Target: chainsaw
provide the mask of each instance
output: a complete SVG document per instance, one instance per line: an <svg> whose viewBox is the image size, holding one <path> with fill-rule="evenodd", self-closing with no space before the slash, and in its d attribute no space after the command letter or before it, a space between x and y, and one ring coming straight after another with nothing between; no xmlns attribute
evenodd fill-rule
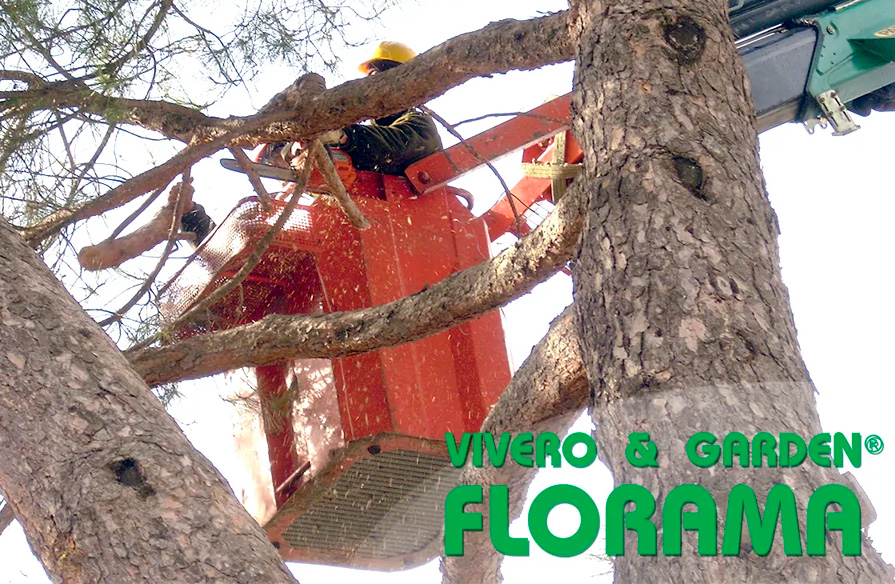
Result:
<svg viewBox="0 0 895 584"><path fill-rule="evenodd" d="M277 158L274 153L280 144L266 145L256 157L255 161L249 163L245 169L237 160L230 158L220 159L220 165L227 169L246 174L253 172L260 177L274 179L286 182L295 183L296 172L291 168L270 163ZM349 156L345 152L325 146L339 176L347 189L356 181L356 171ZM310 192L330 192L323 177L315 170L310 179L306 190Z"/></svg>

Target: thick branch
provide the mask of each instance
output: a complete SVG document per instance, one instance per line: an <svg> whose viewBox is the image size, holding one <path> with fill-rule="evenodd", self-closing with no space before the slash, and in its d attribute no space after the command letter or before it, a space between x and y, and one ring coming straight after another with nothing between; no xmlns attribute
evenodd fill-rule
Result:
<svg viewBox="0 0 895 584"><path fill-rule="evenodd" d="M132 99L110 96L94 91L84 84L67 81L50 82L43 78L26 71L3 71L0 78L27 82L30 88L19 91L6 91L0 94L0 110L11 106L26 103L35 110L48 109L76 109L83 113L96 115L117 123L136 125L162 134L169 138L188 142L194 129L209 125L213 126L223 123L224 119L210 117L190 107L166 101Z"/></svg>
<svg viewBox="0 0 895 584"><path fill-rule="evenodd" d="M282 109L266 106L262 113L288 112L286 116L270 122L243 135L237 144L249 146L309 136L365 119L379 117L425 102L472 78L515 70L529 70L572 59L573 49L567 29L568 12L558 13L525 21L505 20L488 25L482 29L453 38L421 54L403 66L379 75L348 82L323 93L317 98L303 103L291 101L288 108ZM190 108L168 102L134 100L110 97L63 82L40 89L21 92L20 98L36 98L46 107L62 108L71 107L102 116L114 110L119 121L137 125L159 132L170 138L188 142L194 139L206 141L241 128L257 116L221 118L206 116Z"/></svg>
<svg viewBox="0 0 895 584"><path fill-rule="evenodd" d="M0 70L0 81L4 80L13 81L19 81L27 83L31 87L41 87L47 84L46 80L39 76L30 72L18 70L4 70Z"/></svg>
<svg viewBox="0 0 895 584"><path fill-rule="evenodd" d="M525 293L566 264L572 258L582 226L581 219L582 194L573 184L572 190L539 227L500 255L482 264L453 275L421 292L388 304L356 311L323 315L271 315L258 322L226 331L190 338L170 346L140 350L128 355L132 364L150 385L201 377L241 367L269 364L297 358L346 356L380 349L420 339L492 310Z"/></svg>
<svg viewBox="0 0 895 584"><path fill-rule="evenodd" d="M322 94L310 107L300 109L290 123L278 128L270 128L271 134L263 137L262 141L283 140L296 135L302 136L305 127L314 133L340 127L361 120L389 114L426 102L473 78L516 70L529 70L572 59L574 50L567 29L568 12L559 13L526 21L506 20L493 23L477 31L455 37L421 54L406 64L378 75L348 82Z"/></svg>
<svg viewBox="0 0 895 584"><path fill-rule="evenodd" d="M78 221L99 215L129 202L143 194L155 189L164 188L179 174L203 158L226 146L227 137L215 141L184 149L166 162L131 179L101 196L76 207L63 209L54 213L30 227L20 231L20 235L34 248L42 241L69 225Z"/></svg>
<svg viewBox="0 0 895 584"><path fill-rule="evenodd" d="M131 179L102 196L87 202L78 207L60 210L29 228L21 231L22 236L35 248L41 241L74 222L95 216L122 205L155 188L162 188L171 182L175 176L204 158L227 146L243 133L250 133L272 120L276 120L288 115L288 111L270 114L261 114L244 119L239 127L203 143L192 143L166 162ZM296 81L294 93L299 100L303 94L309 99L319 94L322 78L316 74L306 74Z"/></svg>
<svg viewBox="0 0 895 584"><path fill-rule="evenodd" d="M580 354L574 307L569 306L552 322L547 334L533 349L483 423L482 431L494 433L510 432L530 427L560 415L580 412L587 405L588 385Z"/></svg>
<svg viewBox="0 0 895 584"><path fill-rule="evenodd" d="M25 530L32 548L55 581L73 584L124 582L295 582L265 534L234 497L224 478L193 447L106 334L88 317L35 253L27 248L15 232L0 219L0 303L2 310L0 375L4 381L0 399L0 487L15 504L15 516Z"/></svg>
<svg viewBox="0 0 895 584"><path fill-rule="evenodd" d="M174 247L181 224L182 213L176 212L168 214L169 221L166 245L154 269L145 279L135 294L119 309L98 324L103 327L121 320L139 301L150 289L166 263ZM191 201L193 191L190 184L191 180L189 173L184 173L182 181L176 189L177 193L171 205L173 209L182 211L190 203L186 203L187 198Z"/></svg>

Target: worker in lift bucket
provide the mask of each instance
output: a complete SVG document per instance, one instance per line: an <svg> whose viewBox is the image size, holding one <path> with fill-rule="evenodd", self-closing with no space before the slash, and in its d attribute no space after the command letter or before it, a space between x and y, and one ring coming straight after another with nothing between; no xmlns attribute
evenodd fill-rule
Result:
<svg viewBox="0 0 895 584"><path fill-rule="evenodd" d="M348 153L355 169L400 176L409 165L442 149L442 143L434 121L430 116L415 108L411 108L397 113L372 120L366 124L357 124L324 133L319 138L323 144L337 148ZM374 75L399 66L407 62L415 56L414 51L404 44L386 41L379 44L375 49L371 58L360 65L359 70L367 75ZM283 150L283 157L291 158L297 154L300 146L296 144L288 144Z"/></svg>
<svg viewBox="0 0 895 584"><path fill-rule="evenodd" d="M442 143L434 121L431 117L417 109L412 108L401 112L372 120L367 124L357 124L322 134L319 138L323 144L339 148L350 156L355 169L399 176L409 165L442 149ZM375 49L371 58L360 65L359 70L368 75L374 75L401 65L416 56L414 51L404 44L393 42L382 42ZM193 208L181 218L182 231L196 233L194 244L198 245L214 228L215 224L200 205L194 204ZM299 153L300 142L268 146L267 162L276 164L275 158L280 156L287 161Z"/></svg>

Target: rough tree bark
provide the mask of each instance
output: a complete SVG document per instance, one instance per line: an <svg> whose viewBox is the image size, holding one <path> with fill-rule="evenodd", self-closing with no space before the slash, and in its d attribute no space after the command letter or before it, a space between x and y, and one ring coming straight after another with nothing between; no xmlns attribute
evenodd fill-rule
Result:
<svg viewBox="0 0 895 584"><path fill-rule="evenodd" d="M0 220L0 462L0 489L7 494L35 552L56 582L235 582L250 584L262 582L295 582L260 527L238 503L223 478L205 458L198 454L146 385L104 333L75 302L40 259L4 221Z"/></svg>
<svg viewBox="0 0 895 584"><path fill-rule="evenodd" d="M764 471L697 472L683 458L683 441L696 431L796 431L808 437L819 430L810 381L801 361L777 259L775 222L762 185L747 85L726 24L727 2L684 0L573 0L570 14L578 64L576 83L577 136L584 146L589 200L581 256L574 269L582 364L588 373L600 452L619 483L639 482L659 495L684 482L700 482L716 496L723 514L725 495L736 481L753 485L761 496L773 483L786 481L802 496L820 484L839 481L837 473L806 466L790 472ZM9 495L34 547L56 579L69 581L292 581L275 552L207 461L195 453L136 374L7 226L0 227L0 390L0 485ZM888 570L868 544L862 558L844 558L835 550L825 558L783 557L778 550L766 558L699 558L691 548L676 560L627 556L616 563L618 582L881 581ZM327 95L281 126L222 119L202 139L234 131L218 146L199 145L155 175L179 172L198 152L239 142L239 128L268 133L259 139L323 130L418 101L389 90L385 99L345 114L353 105L337 96L370 95L375 83L411 87L411 80L386 74ZM650 431L661 449L661 471L633 469L624 462L624 446L631 431ZM530 68L557 59L570 45L550 31L548 38L528 37L551 49L525 61ZM520 66L507 56L503 65L461 68L457 79ZM468 54L452 57L446 43L435 57L449 64L474 60L473 43L465 39ZM512 412L535 387L509 395L495 411ZM174 112L168 132L178 133L182 121L193 138L197 120ZM503 51L516 52L510 24L495 32ZM36 239L73 220L69 215L27 233ZM490 565L478 577L484 583L495 573ZM580 371L568 378L580 387ZM548 22L564 25L565 14Z"/></svg>
<svg viewBox="0 0 895 584"><path fill-rule="evenodd" d="M738 482L752 486L761 501L773 484L784 482L793 488L800 507L800 526L804 544L807 497L821 484L842 482L837 471L806 464L794 469L699 469L687 461L683 444L695 432L708 431L720 436L737 430L752 438L757 432L794 432L809 438L820 431L811 382L800 356L786 289L781 280L776 239L778 227L763 185L749 88L727 23L727 0L572 0L572 31L576 44L575 132L584 146L586 178L592 182L580 255L574 269L582 357L590 381L598 447L616 482L644 484L659 499L680 483L697 483L710 490L723 518L729 491ZM838 536L827 536L827 557L784 557L779 541L770 556L760 557L745 548L741 557L697 557L694 534L687 535L682 558L640 557L631 552L615 561L617 582L891 582L891 570L865 540L862 557L843 557ZM660 468L636 469L627 463L624 454L630 432L649 432L659 449ZM633 537L626 549L636 550Z"/></svg>

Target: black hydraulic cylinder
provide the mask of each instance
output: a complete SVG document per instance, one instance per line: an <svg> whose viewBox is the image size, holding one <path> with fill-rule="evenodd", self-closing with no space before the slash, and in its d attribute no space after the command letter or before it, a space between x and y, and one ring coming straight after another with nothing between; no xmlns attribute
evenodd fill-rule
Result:
<svg viewBox="0 0 895 584"><path fill-rule="evenodd" d="M796 19L822 12L836 4L840 4L844 0L729 0L731 25L736 37L740 38L780 25L789 23Z"/></svg>

